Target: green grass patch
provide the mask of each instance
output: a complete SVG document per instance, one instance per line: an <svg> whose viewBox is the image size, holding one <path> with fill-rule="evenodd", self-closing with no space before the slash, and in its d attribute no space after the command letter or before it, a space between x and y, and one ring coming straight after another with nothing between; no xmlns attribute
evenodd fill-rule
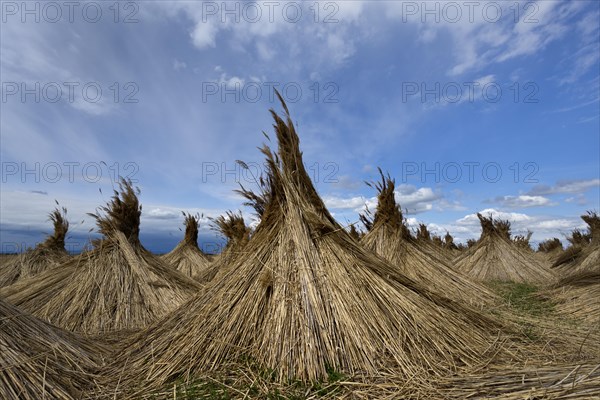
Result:
<svg viewBox="0 0 600 400"><path fill-rule="evenodd" d="M231 365L232 369L228 373L212 374L191 382L180 379L153 394L144 396L144 399L161 400L195 400L199 399L224 400L239 398L277 400L297 400L321 398L334 399L343 389L340 383L348 378L344 374L331 367L326 368L327 378L322 381L309 383L298 380L290 380L284 383L276 383L276 375L273 370L261 367L250 359L245 358L238 363Z"/></svg>
<svg viewBox="0 0 600 400"><path fill-rule="evenodd" d="M554 304L538 295L539 289L537 286L526 283L504 282L495 282L490 285L504 300L509 307L520 313L527 314L533 316L546 316L554 312Z"/></svg>
<svg viewBox="0 0 600 400"><path fill-rule="evenodd" d="M503 299L505 304L515 315L519 315L522 319L518 324L520 328L520 332L529 340L535 342L541 339L543 335L540 330L535 321L540 319L547 320L553 320L556 315L553 303L549 300L540 295L540 288L535 285L526 283L506 282L497 282L490 283L491 288Z"/></svg>

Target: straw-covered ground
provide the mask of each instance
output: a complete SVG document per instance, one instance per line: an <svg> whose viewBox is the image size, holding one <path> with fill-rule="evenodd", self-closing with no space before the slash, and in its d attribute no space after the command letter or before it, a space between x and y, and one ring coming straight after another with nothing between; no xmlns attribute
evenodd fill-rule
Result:
<svg viewBox="0 0 600 400"><path fill-rule="evenodd" d="M24 312L0 298L0 398L28 400L49 399L67 400L81 397L90 387L94 387L94 373L103 362L103 355L111 353L109 349L94 342L80 337L73 333L52 326Z"/></svg>
<svg viewBox="0 0 600 400"><path fill-rule="evenodd" d="M597 399L600 385L600 326L575 318L565 318L555 303L542 294L544 290L535 285L519 283L493 282L487 285L501 300L497 306L487 309L488 314L505 319L521 340L508 346L511 357L500 360L491 357L485 362L440 377L405 379L391 369L375 374L361 374L349 375L332 368L328 369L326 378L310 383L294 380L279 383L274 377L274 371L263 367L249 358L227 363L217 372L197 374L193 381L187 382L182 378L151 392L137 394L140 399L329 399L477 399L501 398L506 399ZM119 390L100 394L100 398L119 398Z"/></svg>

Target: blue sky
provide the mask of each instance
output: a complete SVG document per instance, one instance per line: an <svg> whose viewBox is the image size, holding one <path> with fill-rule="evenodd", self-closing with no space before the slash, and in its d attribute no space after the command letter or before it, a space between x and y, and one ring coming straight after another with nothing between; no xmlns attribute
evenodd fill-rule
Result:
<svg viewBox="0 0 600 400"><path fill-rule="evenodd" d="M241 183L252 188L252 174L240 168L235 160L244 160L255 174L260 172L262 160L258 148L272 131L269 108L281 109L273 98L273 86L282 91L298 126L306 165L327 205L341 224L355 223L359 210L375 207L375 193L363 183L377 178L377 166L396 177L398 198L411 225L424 222L436 233L451 232L460 242L480 234L476 213L484 211L512 221L514 232L534 231L533 242L556 236L562 239L573 229L585 226L578 216L590 209L600 210L600 7L598 1L461 2L363 1L313 2L266 2L135 1L129 2L73 2L72 9L60 2L3 2L1 32L1 135L2 189L0 195L0 240L4 250L37 243L51 229L46 219L56 200L68 209L72 227L71 249L83 248L94 222L85 214L108 201L117 175L132 177L142 190L142 240L151 251L169 251L181 237L182 209L212 218L228 210L243 209L249 223L256 223L233 190ZM199 239L207 251L222 243L205 218Z"/></svg>

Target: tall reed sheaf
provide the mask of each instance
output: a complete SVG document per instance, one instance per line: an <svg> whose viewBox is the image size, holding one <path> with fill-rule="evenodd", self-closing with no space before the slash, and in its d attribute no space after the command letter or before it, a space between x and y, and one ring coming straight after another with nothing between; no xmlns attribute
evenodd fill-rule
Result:
<svg viewBox="0 0 600 400"><path fill-rule="evenodd" d="M272 371L277 382L295 379L310 381L326 379L331 368L349 374L377 374L385 368L409 379L426 379L432 373L449 370L480 359L491 342L490 335L498 329L496 324L475 311L433 293L398 272L397 268L360 246L333 218L318 195L303 166L298 137L286 106L280 96L285 113L284 119L271 110L279 146L276 154L266 146L262 148L268 167L268 201L260 222L243 252L223 274L218 276L200 293L182 307L137 335L124 345L116 361L106 372L108 382L120 382L119 387L137 387L139 393L160 387L171 381L191 381L203 374L235 361L250 360ZM128 395L135 397L135 390Z"/></svg>

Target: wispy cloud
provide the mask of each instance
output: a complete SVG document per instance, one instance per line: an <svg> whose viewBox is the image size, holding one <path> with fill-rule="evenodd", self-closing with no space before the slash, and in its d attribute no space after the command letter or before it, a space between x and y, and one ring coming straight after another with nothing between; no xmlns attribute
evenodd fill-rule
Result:
<svg viewBox="0 0 600 400"><path fill-rule="evenodd" d="M187 68L187 63L183 61L180 61L176 59L174 60L173 61L173 68L175 71L179 71L183 70Z"/></svg>
<svg viewBox="0 0 600 400"><path fill-rule="evenodd" d="M524 208L539 207L556 206L558 203L553 202L549 199L543 196L521 195L515 196L508 195L504 196L499 196L495 198L485 201L491 203L495 203L505 208Z"/></svg>
<svg viewBox="0 0 600 400"><path fill-rule="evenodd" d="M530 190L528 194L532 196L538 196L569 193L571 194L584 193L593 188L600 187L600 179L591 179L587 180L566 180L558 181L555 186L541 185L537 185Z"/></svg>

